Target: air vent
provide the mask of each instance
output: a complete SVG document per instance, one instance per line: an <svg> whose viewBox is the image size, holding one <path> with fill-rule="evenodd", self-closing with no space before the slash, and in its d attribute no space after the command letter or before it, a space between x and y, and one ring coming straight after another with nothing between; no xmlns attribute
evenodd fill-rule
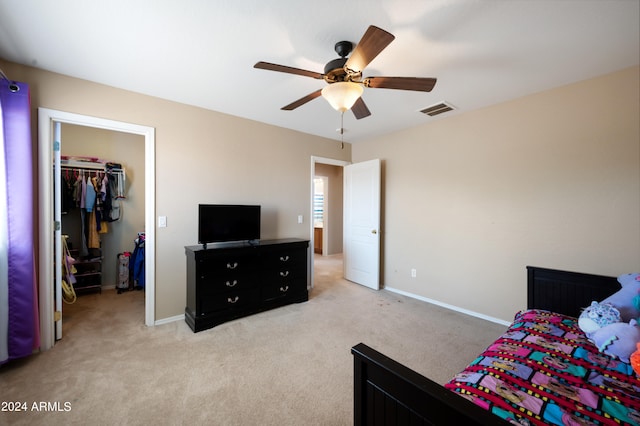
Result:
<svg viewBox="0 0 640 426"><path fill-rule="evenodd" d="M453 106L445 102L442 102L428 107L420 111L421 112L427 115L431 116L435 116L455 109Z"/></svg>

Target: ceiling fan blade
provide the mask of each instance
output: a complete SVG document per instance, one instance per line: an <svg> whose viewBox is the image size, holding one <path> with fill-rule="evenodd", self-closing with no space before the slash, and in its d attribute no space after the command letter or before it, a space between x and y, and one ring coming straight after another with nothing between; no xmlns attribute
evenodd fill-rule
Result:
<svg viewBox="0 0 640 426"><path fill-rule="evenodd" d="M351 109L356 119L361 119L367 117L371 115L371 113L362 98L363 97L359 97L354 104Z"/></svg>
<svg viewBox="0 0 640 426"><path fill-rule="evenodd" d="M355 48L345 65L346 68L356 73L362 72L365 67L384 49L395 39L395 36L371 24Z"/></svg>
<svg viewBox="0 0 640 426"><path fill-rule="evenodd" d="M297 108L318 97L321 95L321 90L323 89L320 89L307 95L293 102L292 103L281 108L283 110L292 110Z"/></svg>
<svg viewBox="0 0 640 426"><path fill-rule="evenodd" d="M264 62L260 61L255 64L254 67L255 68L274 71L281 72L298 75L310 77L317 79L323 79L324 75L320 73L301 69L287 66Z"/></svg>
<svg viewBox="0 0 640 426"><path fill-rule="evenodd" d="M375 88L398 89L403 90L420 91L429 92L434 88L437 78L402 77L366 77L363 81L366 87Z"/></svg>

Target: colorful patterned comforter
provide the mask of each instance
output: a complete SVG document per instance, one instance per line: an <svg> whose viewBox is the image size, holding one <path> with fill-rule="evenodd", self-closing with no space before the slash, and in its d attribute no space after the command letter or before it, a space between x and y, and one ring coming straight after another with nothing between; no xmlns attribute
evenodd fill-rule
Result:
<svg viewBox="0 0 640 426"><path fill-rule="evenodd" d="M588 341L578 326L576 318L541 310L526 310L518 313L509 329L463 371L455 376L445 387L466 397L478 405L513 423L526 425L533 424L581 425L586 424L621 424L640 425L640 381L630 365L599 352L595 345Z"/></svg>

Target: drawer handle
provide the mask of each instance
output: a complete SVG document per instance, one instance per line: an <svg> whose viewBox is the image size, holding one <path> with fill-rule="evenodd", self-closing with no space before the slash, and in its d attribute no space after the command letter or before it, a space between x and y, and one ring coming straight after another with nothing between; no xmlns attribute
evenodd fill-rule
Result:
<svg viewBox="0 0 640 426"><path fill-rule="evenodd" d="M232 300L229 296L227 300L228 302L229 303L234 304L239 301L239 296L235 296L234 300L233 298Z"/></svg>
<svg viewBox="0 0 640 426"><path fill-rule="evenodd" d="M227 287L233 287L237 285L238 283L238 281L236 280L231 281L233 282L229 281L225 281L227 282L225 283Z"/></svg>
<svg viewBox="0 0 640 426"><path fill-rule="evenodd" d="M284 262L286 262L291 258L287 255L285 256L280 256L280 260Z"/></svg>
<svg viewBox="0 0 640 426"><path fill-rule="evenodd" d="M280 274L281 277L287 277L289 275L289 271L281 271Z"/></svg>
<svg viewBox="0 0 640 426"><path fill-rule="evenodd" d="M227 267L228 269L232 269L232 270L237 268L238 267L238 263L236 262L232 263L234 264L228 263L227 262Z"/></svg>
<svg viewBox="0 0 640 426"><path fill-rule="evenodd" d="M290 286L286 286L284 287L280 287L280 291L284 293L288 291L289 287Z"/></svg>

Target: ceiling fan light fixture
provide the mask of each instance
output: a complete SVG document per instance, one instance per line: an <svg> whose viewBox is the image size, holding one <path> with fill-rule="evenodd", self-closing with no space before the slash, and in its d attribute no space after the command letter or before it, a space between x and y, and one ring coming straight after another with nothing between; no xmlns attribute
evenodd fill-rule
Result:
<svg viewBox="0 0 640 426"><path fill-rule="evenodd" d="M337 82L326 85L322 90L322 96L329 102L332 107L338 111L343 112L350 109L362 94L364 89L360 84L352 82Z"/></svg>

